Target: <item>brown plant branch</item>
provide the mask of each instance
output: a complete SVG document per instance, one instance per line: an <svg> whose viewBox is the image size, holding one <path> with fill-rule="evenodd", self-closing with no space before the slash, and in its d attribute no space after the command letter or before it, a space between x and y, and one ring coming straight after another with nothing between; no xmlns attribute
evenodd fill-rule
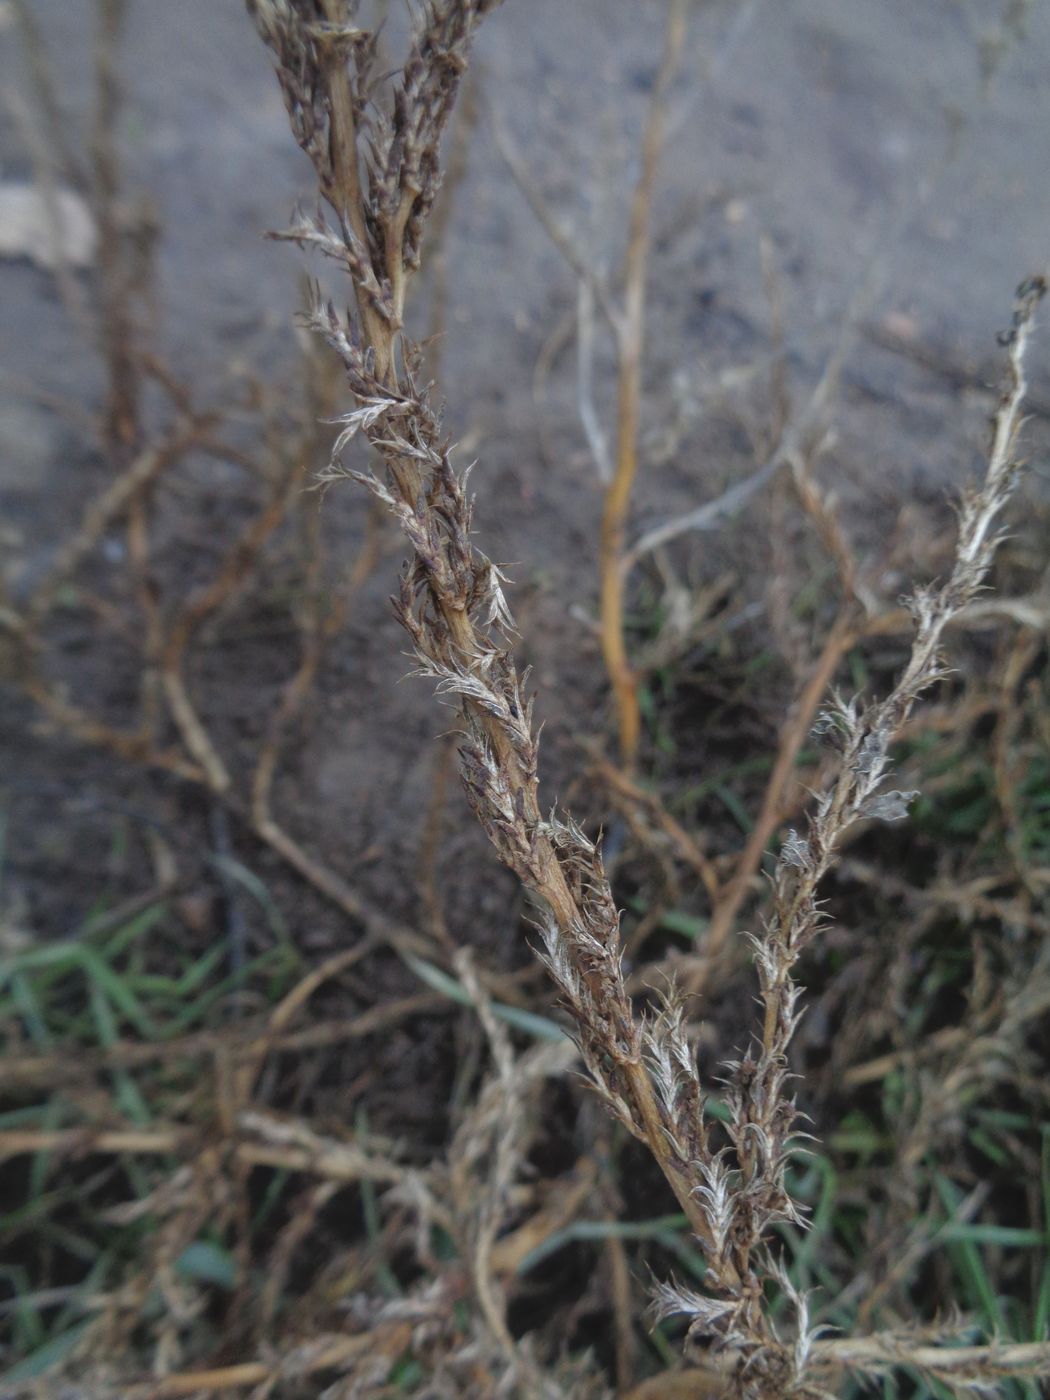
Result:
<svg viewBox="0 0 1050 1400"><path fill-rule="evenodd" d="M620 759L628 773L633 765L640 736L638 677L628 657L624 616L626 573L624 553L631 496L638 468L639 432L647 274L650 248L652 207L665 125L668 93L684 53L687 9L685 0L668 0L661 61L652 89L642 137L639 172L630 205L622 307L617 305L604 279L597 272L579 237L552 212L498 118L492 119L496 143L508 168L538 220L579 281L579 298L577 316L580 351L579 393L581 421L604 488L599 543L599 639L616 709ZM590 389L592 307L596 302L612 330L617 356L618 378L614 461L610 464L605 440L593 410Z"/></svg>
<svg viewBox="0 0 1050 1400"><path fill-rule="evenodd" d="M916 633L910 660L890 697L866 711L838 701L822 726L839 748L839 774L818 802L807 840L790 834L774 877L774 908L763 938L754 941L764 1013L758 1042L729 1071L728 1153L711 1142L695 1059L684 1035L682 1006L673 993L652 1021L635 1016L620 968L619 919L599 853L571 819L541 809L538 787L538 746L529 698L511 651L514 629L497 569L472 543L472 510L427 391L418 386L423 364L418 348L400 338L388 293L394 260L405 259L402 212L409 197L427 207L434 190L418 191L413 176L426 164L404 155L413 131L427 131L427 111L447 112L466 61L471 30L482 9L468 0L447 0L427 9L389 112L357 105L353 119L382 157L371 160L360 197L369 217L367 248L346 225L341 248L321 222L299 219L288 236L306 247L322 246L348 270L362 314L345 320L331 303L320 304L309 322L340 355L358 408L346 416L329 477L351 476L367 485L394 515L412 548L395 608L412 642L419 672L459 705L462 725L461 767L469 802L498 854L534 898L545 962L574 1020L584 1064L608 1109L655 1157L703 1249L708 1269L704 1295L660 1285L660 1311L688 1313L692 1332L728 1361L732 1375L726 1394L768 1398L819 1394L806 1379L813 1347L805 1306L766 1249L769 1232L779 1221L801 1221L784 1178L797 1131L795 1105L788 1095L787 1051L798 1019L792 967L822 924L817 892L847 828L862 818L903 816L909 795L879 790L887 771L888 746L939 671L939 644L951 617L970 602L983 580L996 545L991 524L1013 490L1018 470L1012 456L1024 391L1023 358L1031 314L1045 286L1039 278L1022 287L1010 344L1011 384L1001 403L986 481L963 502L955 568L943 588L920 590L912 604ZM315 163L322 192L329 174L323 128L304 140L301 113L334 111L326 86L332 74L318 59L299 2L248 0L263 37L272 48L296 135ZM768 1280L795 1303L797 1334L789 1344L774 1329L763 1294ZM340 467L338 452L358 432L370 442L384 474L363 476ZM349 59L357 64L357 80L338 78L348 92L361 87L368 36L359 36ZM423 110L413 120L406 96L412 91Z"/></svg>
<svg viewBox="0 0 1050 1400"><path fill-rule="evenodd" d="M402 582L399 615L414 642L421 672L433 676L442 690L461 696L468 732L462 755L468 798L504 861L516 871L551 917L543 929L554 974L587 1027L584 1052L615 1113L654 1151L680 1204L702 1238L707 1232L707 1221L688 1185L682 1159L668 1140L664 1119L643 1059L642 1031L631 1013L618 962L618 920L596 850L576 826L546 820L540 808L531 710L508 652L491 629L512 630L497 570L470 545L470 509L440 438L438 421L412 379L415 350L405 350L406 367L393 385L387 381L395 372L394 329L382 317L378 332L386 342L380 353L365 336L378 322L347 327L329 305L320 309L313 322L344 360L350 385L361 407L347 418L344 440L363 430L387 467L389 486L370 478L371 489L394 512L415 548L416 560ZM293 94L295 112L322 108L326 71L312 55L310 36L290 8L249 2L262 33L276 53L286 100ZM463 47L482 7L467 4L434 7L431 24L442 34L459 33ZM382 185L369 193L369 206L401 207L395 192ZM317 139L307 146L324 188L327 147ZM346 260L359 288L379 281L375 266L356 273L357 253ZM384 268L390 243L379 231L373 237L373 255ZM578 948L569 962L563 962L561 939ZM447 83L449 76L439 69L432 80ZM380 125L380 140L389 140L386 122Z"/></svg>
<svg viewBox="0 0 1050 1400"><path fill-rule="evenodd" d="M637 678L628 659L625 633L623 556L630 499L637 471L647 265L649 256L651 215L658 161L663 137L664 111L667 94L685 48L686 0L668 0L663 56L653 89L641 150L641 171L632 197L626 263L624 308L619 339L619 374L614 471L603 501L599 547L599 610L601 646L617 709L620 760L628 770L633 766L641 733Z"/></svg>

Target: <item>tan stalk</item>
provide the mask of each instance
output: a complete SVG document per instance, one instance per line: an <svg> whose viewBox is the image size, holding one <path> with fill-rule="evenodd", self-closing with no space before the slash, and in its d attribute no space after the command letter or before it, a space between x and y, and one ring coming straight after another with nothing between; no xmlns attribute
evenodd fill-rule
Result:
<svg viewBox="0 0 1050 1400"><path fill-rule="evenodd" d="M669 0L661 64L656 78L643 138L641 168L631 203L624 312L618 320L619 381L614 472L603 500L599 553L601 646L616 704L621 761L628 770L634 765L640 734L638 679L629 661L625 634L624 605L625 580L624 554L630 498L637 473L647 267L651 240L651 214L657 169L663 137L665 98L683 54L686 24L686 0Z"/></svg>

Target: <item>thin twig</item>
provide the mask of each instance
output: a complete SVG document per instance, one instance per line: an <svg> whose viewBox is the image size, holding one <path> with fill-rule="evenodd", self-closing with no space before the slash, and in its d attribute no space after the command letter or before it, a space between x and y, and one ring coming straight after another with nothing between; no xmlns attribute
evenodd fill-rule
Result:
<svg viewBox="0 0 1050 1400"><path fill-rule="evenodd" d="M642 143L641 166L631 205L626 263L624 310L620 337L615 461L612 479L604 495L599 546L599 609L601 646L617 709L620 758L628 771L634 764L640 733L640 715L636 677L628 659L625 632L623 555L630 498L637 470L647 264L649 255L651 216L658 161L663 135L666 97L685 48L686 0L668 0L663 56L653 89Z"/></svg>

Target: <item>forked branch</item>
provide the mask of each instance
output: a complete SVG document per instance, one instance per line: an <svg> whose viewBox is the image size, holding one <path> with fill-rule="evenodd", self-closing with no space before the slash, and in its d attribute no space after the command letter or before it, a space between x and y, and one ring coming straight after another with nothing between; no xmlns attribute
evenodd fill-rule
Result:
<svg viewBox="0 0 1050 1400"><path fill-rule="evenodd" d="M837 752L837 775L817 803L807 836L791 834L774 875L774 906L763 935L754 941L764 1015L752 1048L728 1071L731 1120L718 1140L704 1116L704 1091L673 990L655 1019L634 1012L621 972L619 918L598 849L569 817L541 808L532 699L513 659L514 628L498 569L472 543L472 507L422 376L422 355L401 330L405 291L438 183L437 148L480 18L494 6L481 0L440 0L428 6L390 103L382 109L370 77L372 36L355 26L356 7L345 0L247 0L277 64L295 135L314 163L321 193L337 216L337 229L300 215L287 237L332 256L352 279L357 312L343 317L331 303L319 304L310 321L342 359L356 406L345 418L329 475L362 480L396 517L413 551L395 603L421 673L461 707L461 772L469 801L502 861L515 872L533 898L544 960L572 1017L589 1076L611 1113L653 1153L703 1249L708 1270L703 1293L661 1287L661 1309L690 1315L691 1334L719 1358L728 1396L813 1396L824 1394L803 1299L794 1296L798 1324L787 1341L776 1333L767 1303L766 1282L793 1296L767 1245L775 1224L800 1219L784 1175L797 1135L795 1103L788 1090L787 1054L798 1016L794 964L822 926L817 894L847 827L863 818L904 816L910 794L884 791L890 744L920 694L940 675L940 642L946 624L980 589L997 543L993 523L1017 481L1014 453L1024 391L1023 359L1033 309L1045 286L1040 278L1023 285L1009 345L1010 381L999 407L987 476L962 502L957 560L946 584L917 592L912 604L916 630L910 661L891 695L869 708L837 700L819 726ZM343 469L338 453L358 433L371 443L383 473L363 475Z"/></svg>

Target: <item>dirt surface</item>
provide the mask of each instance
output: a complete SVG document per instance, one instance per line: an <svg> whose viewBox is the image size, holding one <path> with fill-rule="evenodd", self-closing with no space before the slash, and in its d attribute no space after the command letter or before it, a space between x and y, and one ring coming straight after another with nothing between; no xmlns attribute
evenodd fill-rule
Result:
<svg viewBox="0 0 1050 1400"><path fill-rule="evenodd" d="M981 44L1002 25L1004 5L947 0L700 4L678 82L655 214L644 423L648 467L636 493L635 531L712 497L753 468L768 443L774 314L760 249L767 238L793 399L803 405L878 254L873 305L864 308L833 410L821 475L844 499L863 551L904 500L946 529L945 486L961 484L979 461L998 358L994 333L1006 323L1014 284L1047 262L1050 8L1031 5L1023 42L1007 39L997 71L981 82ZM473 95L477 115L446 235L447 295L439 384L462 461L477 457L478 531L484 549L510 564L514 600L546 721L544 778L550 798L569 790L582 738L606 733L605 688L589 618L595 606L598 487L578 423L574 346L551 354L552 338L577 297L573 278L508 174L493 132L502 123L558 217L575 226L594 261L615 272L621 257L641 120L659 56L661 6L648 0L511 0L482 29ZM236 0L132 0L122 67L130 92L123 126L129 190L150 200L160 227L155 342L203 401L220 399L250 372L292 394L299 255L264 238L312 188L264 52ZM421 903L413 878L443 723L425 684L404 681L403 641L387 607L401 547L392 536L326 660L317 694L282 763L277 803L298 836L384 907L413 920ZM99 365L75 340L49 275L23 261L0 264L0 474L7 587L17 600L38 576L108 470L51 402L97 405ZM207 804L191 791L41 733L29 705L8 697L2 739L9 798L9 890L36 931L56 936L107 888L116 826L207 832ZM196 654L190 679L226 751L250 751L259 740L261 701L272 702L292 668L286 610L262 591ZM451 787L439 870L451 931L519 962L519 900ZM168 505L155 565L167 579L204 577L237 510L233 473L200 463ZM75 613L64 621L53 664L82 701L118 718L133 693L132 651L99 647ZM35 0L74 128L89 108L89 4ZM234 828L240 855L271 884L302 947L324 949L346 938L345 922ZM699 585L765 558L768 507L758 504L721 535L695 538L676 555L684 576ZM352 562L365 530L365 496L342 486L326 496L326 530L335 561ZM0 144L4 178L29 178L32 168L17 126L5 119ZM24 88L26 64L11 25L0 33L2 81ZM89 568L99 590L125 563L119 531ZM612 365L607 345L597 353L598 405L611 423ZM430 328L433 276L423 275L412 314L421 334ZM1050 404L1049 355L1033 355L1035 406ZM381 970L367 994L386 993Z"/></svg>

